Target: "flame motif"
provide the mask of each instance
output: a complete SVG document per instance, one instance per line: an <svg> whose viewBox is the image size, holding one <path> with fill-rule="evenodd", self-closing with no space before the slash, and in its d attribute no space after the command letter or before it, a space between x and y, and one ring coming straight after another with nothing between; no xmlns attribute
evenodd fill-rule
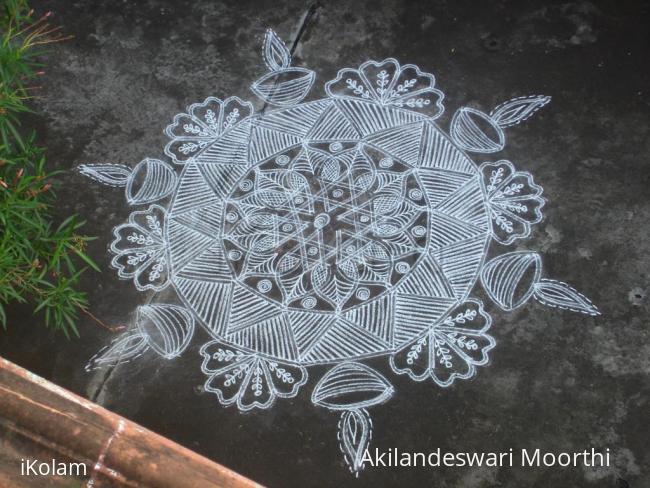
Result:
<svg viewBox="0 0 650 488"><path fill-rule="evenodd" d="M345 461L348 465L351 472L357 477L364 467L363 456L370 443L372 435L372 423L369 413L364 409L356 409L343 412L338 425L338 436L340 449L343 452Z"/></svg>

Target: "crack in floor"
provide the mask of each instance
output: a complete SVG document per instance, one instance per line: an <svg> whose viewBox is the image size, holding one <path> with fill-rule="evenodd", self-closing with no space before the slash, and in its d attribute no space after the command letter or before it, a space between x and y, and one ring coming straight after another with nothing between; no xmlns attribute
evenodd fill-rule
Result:
<svg viewBox="0 0 650 488"><path fill-rule="evenodd" d="M295 39L290 49L291 56L294 54L301 39L306 31L315 20L319 10L324 7L321 2L312 3L304 15L299 29Z"/></svg>
<svg viewBox="0 0 650 488"><path fill-rule="evenodd" d="M93 393L90 395L90 399L93 403L97 403L98 398L103 391L105 386L113 372L117 366L117 365L112 365L106 370L102 379L100 383Z"/></svg>

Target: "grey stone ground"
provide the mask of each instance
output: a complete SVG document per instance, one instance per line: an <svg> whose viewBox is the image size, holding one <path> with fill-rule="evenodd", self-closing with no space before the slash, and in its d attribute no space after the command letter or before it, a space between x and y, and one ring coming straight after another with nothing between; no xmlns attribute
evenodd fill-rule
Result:
<svg viewBox="0 0 650 488"><path fill-rule="evenodd" d="M308 11L315 13L298 42L295 59L317 71L317 90L341 68L391 56L433 72L447 99L443 128L457 108L467 104L486 110L513 96L544 92L554 101L532 120L509 131L509 147L500 155L531 171L546 191L545 219L519 248L541 250L547 275L573 284L598 304L604 315L596 319L531 304L507 315L490 306L498 344L489 367L481 370L476 379L445 390L393 376L398 393L389 403L374 409L374 447L417 450L484 451L537 447L554 452L610 447L614 465L597 470L508 468L368 470L356 482L342 466L335 437L336 417L311 405L308 390L268 411L245 414L221 407L213 396L201 393L202 377L196 345L179 360L169 362L153 357L115 369L110 376L82 371L88 357L114 337L85 318L80 322L81 340L69 341L46 332L25 309L13 309L10 330L0 336L0 354L46 377L246 475L270 486L592 487L650 487L650 335L648 327L650 280L650 140L649 117L650 7L648 2L486 2L328 1L321 4L287 0L231 1L149 0L143 1L33 0L37 11L55 10L55 20L76 39L57 47L47 60L47 71L33 121L53 165L67 170L83 162L137 162L146 157L161 157L165 139L162 130L177 111L210 95L252 98L247 86L263 73L259 47L266 27L272 27L287 40L295 39ZM70 171L59 182L61 214L76 212L88 220L86 231L99 237L88 250L106 272L84 278L94 313L110 323L131 323L136 306L151 299L111 272L107 250L112 228L129 216L121 191L95 185Z"/></svg>

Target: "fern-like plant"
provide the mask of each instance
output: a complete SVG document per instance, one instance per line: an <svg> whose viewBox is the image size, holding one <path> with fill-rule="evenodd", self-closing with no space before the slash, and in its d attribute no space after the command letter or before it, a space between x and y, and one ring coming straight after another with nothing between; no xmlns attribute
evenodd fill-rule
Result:
<svg viewBox="0 0 650 488"><path fill-rule="evenodd" d="M34 81L43 74L39 60L47 45L67 39L57 28L48 25L49 13L35 20L25 0L4 0L0 13L0 323L6 329L7 321L5 306L12 302L26 302L33 305L35 313L41 313L45 324L63 332L67 336L78 335L76 320L79 310L88 313L86 295L78 289L79 277L88 266L98 270L96 265L84 252L85 244L90 238L79 233L82 223L72 215L56 226L53 222L53 206L55 198L51 181L55 173L46 171L44 150L35 144L35 135L31 132L26 135L20 128L20 115L30 111L28 104L36 88Z"/></svg>

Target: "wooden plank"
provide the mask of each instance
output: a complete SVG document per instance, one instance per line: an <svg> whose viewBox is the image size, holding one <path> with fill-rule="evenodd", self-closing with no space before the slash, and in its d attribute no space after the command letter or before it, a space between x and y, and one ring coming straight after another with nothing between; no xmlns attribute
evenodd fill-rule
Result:
<svg viewBox="0 0 650 488"><path fill-rule="evenodd" d="M0 456L0 486L22 487L55 486L85 486L100 487L117 486L167 488L245 488L262 486L173 442L103 408L69 391L55 385L0 357L0 445L2 449ZM86 476L21 476L21 458L51 463L52 458L63 463L80 462L86 465Z"/></svg>

